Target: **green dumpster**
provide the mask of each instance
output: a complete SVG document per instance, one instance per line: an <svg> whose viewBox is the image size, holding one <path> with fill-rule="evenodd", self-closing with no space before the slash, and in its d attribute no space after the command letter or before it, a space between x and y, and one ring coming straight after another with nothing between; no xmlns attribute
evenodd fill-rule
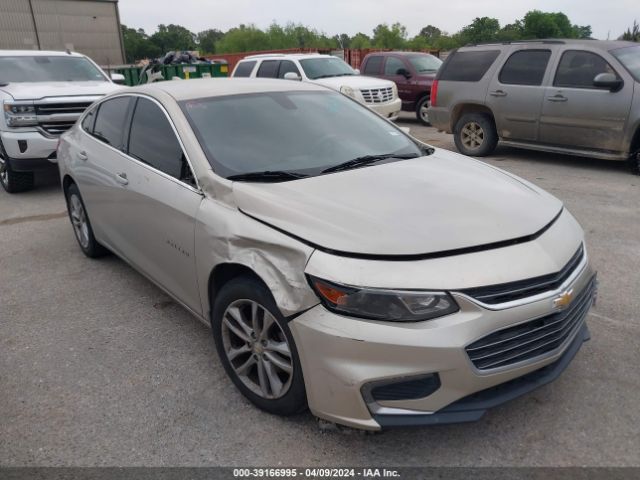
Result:
<svg viewBox="0 0 640 480"><path fill-rule="evenodd" d="M162 74L163 80L169 80L175 77L183 79L220 77L228 76L228 64L180 64L158 65L153 71L159 70ZM125 76L125 84L128 86L134 86L147 81L146 74L142 74L143 67L130 66L117 68L112 70ZM140 79L141 74L146 78Z"/></svg>

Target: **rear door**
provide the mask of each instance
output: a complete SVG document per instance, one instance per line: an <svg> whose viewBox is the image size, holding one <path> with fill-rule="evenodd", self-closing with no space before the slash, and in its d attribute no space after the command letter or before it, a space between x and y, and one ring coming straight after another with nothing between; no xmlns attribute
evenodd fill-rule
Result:
<svg viewBox="0 0 640 480"><path fill-rule="evenodd" d="M260 78L277 78L278 74L278 70L280 62L279 60L263 60L259 66L257 71L256 76Z"/></svg>
<svg viewBox="0 0 640 480"><path fill-rule="evenodd" d="M535 141L538 137L539 121L545 89L544 84L548 76L549 66L553 51L549 48L531 48L518 50L511 53L502 66L494 75L489 85L486 98L486 103L493 112L499 137L505 140Z"/></svg>
<svg viewBox="0 0 640 480"><path fill-rule="evenodd" d="M156 101L146 97L138 97L133 110L130 130L128 129L128 153L125 163L116 174L120 181L118 228L123 234L119 246L122 255L197 313L202 311L196 279L194 245L195 217L203 197L198 188L191 168L177 133L165 110Z"/></svg>
<svg viewBox="0 0 640 480"><path fill-rule="evenodd" d="M551 85L546 88L543 104L540 129L540 141L545 144L570 147L614 151L623 150L624 127L629 113L633 95L633 81L624 69L615 67L603 57L602 52L582 50L573 50L569 48L564 50L559 58ZM593 83L595 76L601 73L613 73L624 80L624 86L619 91L613 92L607 89L594 87Z"/></svg>

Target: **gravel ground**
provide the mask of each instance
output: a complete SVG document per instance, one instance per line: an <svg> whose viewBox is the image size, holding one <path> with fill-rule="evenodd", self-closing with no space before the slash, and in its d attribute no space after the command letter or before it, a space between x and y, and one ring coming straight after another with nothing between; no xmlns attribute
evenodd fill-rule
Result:
<svg viewBox="0 0 640 480"><path fill-rule="evenodd" d="M540 185L562 199L585 228L589 251L601 282L598 304L588 318L592 337L558 381L492 411L477 423L390 431L375 435L321 430L310 413L283 419L256 410L235 390L218 363L209 331L138 273L114 256L95 261L85 258L75 243L56 176L40 178L37 190L15 196L0 193L0 466L68 466L289 465L588 466L640 466L640 374L640 295L640 181L619 164L501 148L487 161ZM421 126L406 114L401 122L419 138L440 147L454 149L451 137Z"/></svg>

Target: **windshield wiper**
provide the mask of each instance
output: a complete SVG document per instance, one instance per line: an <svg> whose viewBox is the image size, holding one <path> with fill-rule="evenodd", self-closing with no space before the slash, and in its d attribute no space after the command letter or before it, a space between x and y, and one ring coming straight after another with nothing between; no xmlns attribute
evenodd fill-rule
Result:
<svg viewBox="0 0 640 480"><path fill-rule="evenodd" d="M412 152L411 154L392 154L370 155L362 156L322 170L322 173L328 173L352 169L361 167L375 163L375 162L387 159L410 159L419 157L420 156Z"/></svg>
<svg viewBox="0 0 640 480"><path fill-rule="evenodd" d="M260 182L273 182L293 180L309 177L308 175L286 171L261 171L257 172L251 172L233 175L226 178L229 180L237 181Z"/></svg>

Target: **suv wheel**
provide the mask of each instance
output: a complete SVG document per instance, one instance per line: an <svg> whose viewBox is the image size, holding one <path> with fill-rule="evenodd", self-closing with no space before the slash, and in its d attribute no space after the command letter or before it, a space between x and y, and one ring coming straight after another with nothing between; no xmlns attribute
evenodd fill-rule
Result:
<svg viewBox="0 0 640 480"><path fill-rule="evenodd" d="M286 321L279 311L269 290L260 282L249 276L242 276L231 280L217 293L212 311L212 330L217 351L225 371L242 394L258 407L270 413L281 415L291 415L303 411L307 405L302 369L293 338Z"/></svg>
<svg viewBox="0 0 640 480"><path fill-rule="evenodd" d="M34 184L34 176L33 172L16 172L11 169L7 155L2 144L0 142L0 183L7 193L15 193L30 190Z"/></svg>
<svg viewBox="0 0 640 480"><path fill-rule="evenodd" d="M428 111L429 104L429 97L423 97L418 103L416 109L416 116L419 121L424 125L430 126Z"/></svg>
<svg viewBox="0 0 640 480"><path fill-rule="evenodd" d="M454 132L454 139L457 149L465 155L472 156L485 156L490 154L494 151L498 141L498 138L494 123L490 117L484 114L470 113L462 116L457 123Z"/></svg>

